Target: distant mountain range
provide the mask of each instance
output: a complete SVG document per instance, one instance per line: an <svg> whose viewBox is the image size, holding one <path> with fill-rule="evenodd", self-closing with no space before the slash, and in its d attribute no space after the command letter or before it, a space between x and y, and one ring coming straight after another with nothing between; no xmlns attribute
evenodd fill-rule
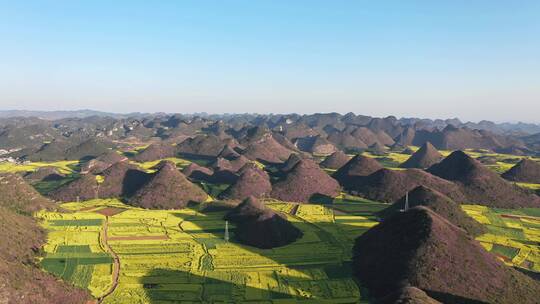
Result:
<svg viewBox="0 0 540 304"><path fill-rule="evenodd" d="M501 123L496 123L491 121L485 120L478 122L463 122L457 118L446 119L404 118L397 119L393 116L389 116L385 119L395 120L399 122L403 125L413 125L431 127L442 129L449 125L457 127L467 127L471 129L484 130L490 131L499 134L509 134L524 135L540 133L540 124L518 122L514 123L507 122ZM68 118L85 118L94 116L99 117L108 117L120 119L123 118L139 118L171 115L171 113L160 112L152 113L143 113L139 112L125 113L116 113L99 111L86 109L80 110L58 111L9 110L0 110L0 118L26 117L24 118L34 117L46 120L56 120ZM203 113L182 114L183 117L203 117L217 120L234 116L259 116L256 114L210 114L202 112ZM301 116L297 114L270 114L260 116ZM304 116L315 116L324 114L313 114L311 115L301 115ZM326 113L329 114L337 114L335 113Z"/></svg>
<svg viewBox="0 0 540 304"><path fill-rule="evenodd" d="M118 118L137 117L143 116L149 114L141 113L129 113L125 114L106 112L92 110L86 109L81 110L61 111L43 111L21 110L0 110L0 118L25 117L35 117L47 120L54 120L68 118L84 118L93 116Z"/></svg>
<svg viewBox="0 0 540 304"><path fill-rule="evenodd" d="M540 155L540 125L519 123L469 122L464 123L457 119L440 119L398 118L391 116L382 118L348 113L344 115L339 113L291 114L209 114L205 113L191 114L141 113L117 114L89 110L44 112L38 111L0 111L0 149L7 151L19 151L9 156L20 158L46 160L59 154L69 157L90 139L99 138L106 141L160 141L176 143L184 149L183 153L200 154L201 147L207 150L204 155L217 155L225 144L245 146L245 141L254 138L261 141L245 150L246 156L255 155L268 162L280 162L286 159L293 150L311 153L327 154L339 150L352 153L368 150L381 154L387 148L398 150L411 145L421 146L428 142L438 149L450 150L471 149L486 149L500 153L519 155Z"/></svg>

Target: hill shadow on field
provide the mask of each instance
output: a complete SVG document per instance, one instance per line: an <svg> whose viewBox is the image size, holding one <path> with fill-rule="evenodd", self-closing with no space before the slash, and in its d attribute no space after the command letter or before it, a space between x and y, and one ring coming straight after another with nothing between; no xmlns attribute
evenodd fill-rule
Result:
<svg viewBox="0 0 540 304"><path fill-rule="evenodd" d="M490 304L487 302L481 301L467 298L447 293L440 292L429 290L425 290L426 294L435 299L442 302L443 303L449 303L470 304Z"/></svg>
<svg viewBox="0 0 540 304"><path fill-rule="evenodd" d="M122 196L127 197L132 195L141 187L151 179L151 175L145 172L138 170L132 169L127 170L124 178L122 182Z"/></svg>
<svg viewBox="0 0 540 304"><path fill-rule="evenodd" d="M516 270L519 271L524 274L530 277L535 280L540 281L540 273L528 270L523 268L517 267L512 267Z"/></svg>
<svg viewBox="0 0 540 304"><path fill-rule="evenodd" d="M271 290L267 288L258 288L245 285L245 277L235 274L234 278L238 282L232 282L216 278L202 276L181 270L161 269L155 269L142 278L144 290L151 303L162 303L165 301L203 303L241 303L245 301L256 302L261 302L268 301L272 299L293 299L293 296L276 289Z"/></svg>
<svg viewBox="0 0 540 304"><path fill-rule="evenodd" d="M315 193L309 198L309 202L315 204L328 205L332 205L334 202L334 198L329 196L317 193Z"/></svg>
<svg viewBox="0 0 540 304"><path fill-rule="evenodd" d="M335 261L330 257L329 262L325 262L323 257L317 265L320 254L327 254L318 251L320 244L316 243L307 243L309 247L299 253L286 247L295 245L295 241L291 244L270 249L262 249L242 244L234 238L236 229L233 224L229 222L230 243L240 245L243 251L248 251L261 256L278 264L285 264L296 273L304 273L298 277L290 275L292 273L278 271L271 274L271 267L266 271L259 272L260 276L270 277L261 281L261 285L256 287L245 287L245 282L243 277L249 275L243 272L242 265L238 265L238 271L229 271L225 269L213 269L215 265L211 264L204 276L194 274L179 270L165 269L157 269L144 278L145 283L152 283L152 276L158 275L165 276L182 277L183 282L197 282L204 285L199 293L202 302L209 303L221 302L232 303L247 301L257 303L280 299L297 300L315 299L323 303L331 301L334 293L346 288L345 294L355 289L348 285L342 285L334 292L336 281L349 278L356 283L343 281L343 284L355 284L365 301L368 292L352 277L352 265L346 261L338 262L345 251L339 242L332 234L321 229L312 229L308 227L318 223L301 223L297 226L303 231L314 233L324 242L335 249ZM216 227L215 220L202 220L197 216L185 219L199 226L200 232L193 232L194 239L211 249L215 249L217 244L225 244L224 235L225 220L222 227ZM214 219L223 219L224 215L235 206L227 203L211 203L202 212ZM155 304L167 297L166 292L161 292L159 288L167 290L165 286L159 286L159 282L175 282L175 278L168 280L157 281L156 286L152 285L145 286L148 295ZM314 277L306 280L306 276L320 273L322 269L326 275L329 285L324 284L319 286L312 285L321 278ZM296 265L290 261L296 256L308 259L307 265ZM228 295L226 299L215 294ZM355 299L350 302L355 304L360 299ZM345 225L335 223L336 227ZM253 269L251 275L259 270ZM189 301L184 298L176 298L180 300ZM197 237L197 233L201 233L201 238ZM314 298L309 294L314 291ZM347 296L340 296L343 301ZM249 282L254 282L252 277ZM277 285L272 285L270 281Z"/></svg>
<svg viewBox="0 0 540 304"><path fill-rule="evenodd" d="M211 162L215 160L217 158L214 156L208 156L197 154L188 153L180 152L181 153L177 153L177 156L181 158L192 162L197 164L201 166L208 166Z"/></svg>
<svg viewBox="0 0 540 304"><path fill-rule="evenodd" d="M207 205L206 209L199 211L210 216L213 218L218 218L222 220L223 226L218 228L213 225L209 225L209 221L200 220L196 217L189 219L199 227L203 233L211 234L215 243L227 243L224 239L225 229L225 222L224 218L227 213L232 210L235 206L234 204L222 203L217 202ZM271 259L277 263L286 263L286 260L280 260L279 255L276 255L276 252L287 249L286 247L292 246L303 238L301 238L290 244L282 246L274 247L270 249L263 249L243 244L236 239L234 233L236 229L235 225L229 221L230 242L239 245L244 249L252 251L258 254L262 254L266 257ZM316 231L317 236L323 241L327 242L330 244L339 244L338 240L334 239L332 235L317 225L326 225L329 223L305 222L301 222L299 223L292 223L303 232L310 231ZM332 223L337 229L345 229L348 225L341 223ZM317 252L309 252L315 256L317 256ZM314 227L317 226L317 229L308 229L308 227ZM198 239L198 241L204 242L204 240ZM284 214L283 213L275 211L279 214ZM288 259L284 255L283 259ZM261 235L261 238L266 236Z"/></svg>

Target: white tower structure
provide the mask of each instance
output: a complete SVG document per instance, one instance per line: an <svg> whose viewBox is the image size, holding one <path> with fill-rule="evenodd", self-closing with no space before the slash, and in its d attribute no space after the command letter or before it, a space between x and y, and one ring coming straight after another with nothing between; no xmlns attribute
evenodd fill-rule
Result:
<svg viewBox="0 0 540 304"><path fill-rule="evenodd" d="M229 240L229 234L228 221L225 221L225 233L224 238L227 243Z"/></svg>
<svg viewBox="0 0 540 304"><path fill-rule="evenodd" d="M409 203L408 192L406 192L405 201L404 211L407 211L409 208Z"/></svg>
<svg viewBox="0 0 540 304"><path fill-rule="evenodd" d="M399 211L404 212L408 210L409 209L409 205L408 192L406 192L404 206L402 207L404 208Z"/></svg>

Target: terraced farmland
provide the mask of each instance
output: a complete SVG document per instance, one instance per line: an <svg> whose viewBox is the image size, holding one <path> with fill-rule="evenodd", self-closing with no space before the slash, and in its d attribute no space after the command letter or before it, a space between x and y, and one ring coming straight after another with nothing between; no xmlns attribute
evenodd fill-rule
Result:
<svg viewBox="0 0 540 304"><path fill-rule="evenodd" d="M48 240L40 266L45 270L77 286L88 289L99 303L232 303L354 303L367 302L367 295L353 279L351 271L352 248L355 238L377 224L375 213L389 205L342 193L336 198L321 197L313 199L314 204L296 204L273 200L266 201L269 207L285 215L289 221L303 232L303 237L288 246L264 250L238 244L234 240L235 226L229 225L232 242L224 241L225 211L205 211L201 207L212 202L228 185L199 182L200 186L211 196L206 203L180 210L149 210L132 207L114 198L61 204L65 212L39 211L36 216L48 233ZM540 272L540 214L537 209L503 210L471 205L462 207L471 216L488 227L489 233L478 238L484 247L508 264L529 271ZM75 161L54 163L31 163L24 165L9 165L6 170L32 171L45 164L63 169L70 175L60 181L34 183L36 188L44 193L79 174L68 169L78 165ZM387 167L394 168L410 156L400 153L390 153L383 158L371 154ZM500 172L511 164L503 155L493 155L499 161L490 168ZM159 161L134 163L148 172L154 172L153 168ZM174 157L177 167L185 167L190 161ZM520 186L536 189L536 184L520 184ZM476 152L469 152L478 157L485 154Z"/></svg>
<svg viewBox="0 0 540 304"><path fill-rule="evenodd" d="M488 207L473 205L465 205L463 208L465 212L487 227L489 232L477 238L486 249L496 255L508 265L515 266L529 271L540 272L540 209L536 208L527 208L515 210L487 208Z"/></svg>
<svg viewBox="0 0 540 304"><path fill-rule="evenodd" d="M43 167L53 167L58 168L59 172L67 174L73 172L73 168L79 164L79 161L57 161L55 162L29 162L22 164L15 163L9 162L0 162L0 172L12 173L25 172L31 172Z"/></svg>
<svg viewBox="0 0 540 304"><path fill-rule="evenodd" d="M172 158L167 158L158 160L145 162L141 163L133 161L130 163L137 165L142 169L150 173L156 171L152 169L154 167L162 161L170 161L175 163L177 167L182 169L190 164L191 162L181 158L174 158L170 157Z"/></svg>
<svg viewBox="0 0 540 304"><path fill-rule="evenodd" d="M366 215L336 215L333 210L320 205L297 205L274 201L267 203L272 209L286 213L289 220L304 232L304 236L292 245L266 250L253 248L224 240L224 211L203 213L196 208L177 210L146 210L127 206L116 200L92 200L79 203L68 203L61 205L73 213L40 212L38 216L49 233L48 243L45 247L46 254L41 263L43 268L79 286L88 288L95 297L106 303L170 303L181 301L198 303L207 302L219 302L288 303L295 302L318 303L322 301L333 303L359 303L361 293L350 272L351 250L354 238L377 223ZM116 286L114 281L113 255L118 257L119 273ZM230 233L234 239L234 227L230 225ZM377 210L385 206L381 204Z"/></svg>
<svg viewBox="0 0 540 304"><path fill-rule="evenodd" d="M48 232L48 241L44 248L45 255L41 262L41 267L46 270L77 286L89 289L94 296L98 297L106 292L112 284L112 266L113 260L110 254L106 252L100 239L102 232L105 216L90 212L62 213L41 211L36 216L43 220L43 224Z"/></svg>

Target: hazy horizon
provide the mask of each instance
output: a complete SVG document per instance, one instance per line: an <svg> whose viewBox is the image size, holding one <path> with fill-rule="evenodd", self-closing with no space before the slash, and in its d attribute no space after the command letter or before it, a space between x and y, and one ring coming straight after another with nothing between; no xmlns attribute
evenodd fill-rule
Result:
<svg viewBox="0 0 540 304"><path fill-rule="evenodd" d="M55 110L93 109L106 112L229 113L282 113L349 112L380 117L458 118L463 121L481 121L539 123L540 101L540 18L540 2L526 1L515 3L487 1L439 3L424 1L374 3L346 1L205 1L159 2L120 1L116 2L26 1L4 3L0 16L0 32L3 36L0 47L0 109Z"/></svg>
<svg viewBox="0 0 540 304"><path fill-rule="evenodd" d="M150 115L162 113L168 115L180 114L191 115L205 114L206 115L241 115L245 114L256 115L286 115L297 114L302 115L325 114L336 113L341 115L345 115L351 112L356 115L364 115L379 118L385 118L390 116L394 116L398 119L410 119L414 118L419 119L442 120L448 120L457 119L464 123L470 122L474 123L478 123L482 121L488 121L500 124L506 123L515 124L520 123L540 125L540 122L531 121L531 122L518 120L514 121L500 121L487 119L473 120L468 120L457 117L428 117L406 116L402 116L390 114L382 115L372 115L364 113L351 111L347 112L306 112L302 113L294 112L284 112L280 113L276 112L273 113L269 112L259 113L261 112L207 112L203 111L197 112L173 112L161 111L147 112L135 111L113 112L104 110L90 109L85 109L81 108L79 109L69 110L65 109L47 110L43 110L35 109L37 110L19 109L0 109L0 112L18 111L27 112L67 112L90 111L101 112L101 113L118 115L139 114L146 114Z"/></svg>

